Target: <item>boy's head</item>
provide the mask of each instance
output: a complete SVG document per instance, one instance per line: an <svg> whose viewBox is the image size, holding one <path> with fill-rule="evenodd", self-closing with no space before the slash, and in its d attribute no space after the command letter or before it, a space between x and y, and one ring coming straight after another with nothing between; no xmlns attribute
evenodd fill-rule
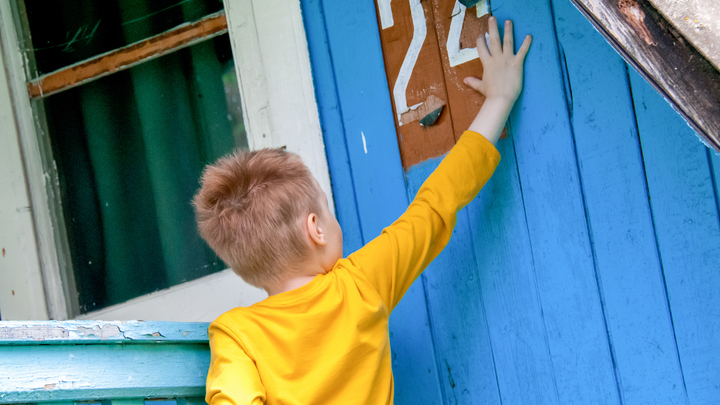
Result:
<svg viewBox="0 0 720 405"><path fill-rule="evenodd" d="M201 180L201 188L193 200L200 234L217 254L224 261L249 284L263 288L281 282L294 274L288 274L291 270L300 268L304 263L328 256L333 256L331 265L342 256L342 237L339 225L329 210L325 196L319 185L298 155L281 149L264 149L250 152L240 151L222 158L205 168Z"/></svg>

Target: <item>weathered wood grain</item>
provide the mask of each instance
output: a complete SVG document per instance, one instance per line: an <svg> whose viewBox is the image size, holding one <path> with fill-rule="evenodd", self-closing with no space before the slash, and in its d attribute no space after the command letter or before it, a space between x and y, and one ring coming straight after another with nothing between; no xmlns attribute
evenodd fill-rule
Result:
<svg viewBox="0 0 720 405"><path fill-rule="evenodd" d="M670 101L674 109L680 113L695 130L703 141L720 152L720 79L720 72L682 37L655 9L647 0L571 0L578 8L606 38L611 45L659 92Z"/></svg>
<svg viewBox="0 0 720 405"><path fill-rule="evenodd" d="M720 351L718 347L720 340L720 255L720 224L716 191L713 186L712 169L709 165L707 150L689 136L690 130L658 95L635 73L630 76L645 165L650 202L677 344L689 404L712 404L720 402Z"/></svg>
<svg viewBox="0 0 720 405"><path fill-rule="evenodd" d="M652 403L685 404L686 396L664 285L647 193L645 175L625 63L570 3L555 1L553 5L559 44L565 61L573 131L599 290L603 298L603 309L615 365L619 388L624 404Z"/></svg>
<svg viewBox="0 0 720 405"><path fill-rule="evenodd" d="M153 59L177 50L217 36L227 32L227 24L224 11L220 11L195 22L183 24L171 30L90 59L44 75L32 80L28 84L28 93L31 98L45 97L63 90L69 89L116 72L130 68L148 60Z"/></svg>
<svg viewBox="0 0 720 405"><path fill-rule="evenodd" d="M715 0L649 0L653 5L689 41L718 69L720 69L720 4Z"/></svg>

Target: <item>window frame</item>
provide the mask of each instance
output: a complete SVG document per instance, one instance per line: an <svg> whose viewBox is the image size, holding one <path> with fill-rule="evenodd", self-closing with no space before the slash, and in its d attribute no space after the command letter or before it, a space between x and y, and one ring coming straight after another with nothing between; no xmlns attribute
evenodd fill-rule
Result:
<svg viewBox="0 0 720 405"><path fill-rule="evenodd" d="M244 118L250 149L282 146L301 155L333 204L329 172L315 94L306 35L299 3L280 0L224 0L225 13L243 107ZM11 166L16 180L22 175L32 213L32 221L24 221L16 231L34 236L34 245L28 241L23 242L36 252L36 264L29 260L22 266L0 274L0 284L23 283L27 288L26 296L17 300L0 299L3 319L66 319L80 312L66 299L72 288L72 271L64 228L56 170L52 162L49 140L45 126L41 102L32 102L28 94L28 82L32 79L30 63L23 52L23 40L30 37L20 22L18 10L11 3L22 6L17 0L0 0L0 66L7 74L10 103L0 102L0 116L11 114L14 118L15 133L4 136L18 136L20 165ZM152 294L173 296L187 292L206 278L214 285L231 285L240 297L239 304L248 305L265 296L257 290L243 283L228 269L220 272ZM84 318L96 316L130 316L137 311L137 304L149 296L142 296L128 302L78 316ZM183 319L198 318L192 314L183 311ZM6 210L0 216L16 215ZM157 316L172 317L172 312Z"/></svg>

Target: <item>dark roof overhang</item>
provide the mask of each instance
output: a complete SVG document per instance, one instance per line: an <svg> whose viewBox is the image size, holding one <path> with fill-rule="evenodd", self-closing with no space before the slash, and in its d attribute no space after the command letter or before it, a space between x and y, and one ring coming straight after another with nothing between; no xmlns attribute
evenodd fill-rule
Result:
<svg viewBox="0 0 720 405"><path fill-rule="evenodd" d="M678 16L682 17L683 11L678 12L679 3L701 3L705 0L673 0L673 6L664 6L664 0L654 0L654 4L648 0L571 0L574 4L619 53L659 92L669 101L675 110L682 115L705 143L720 153L720 72L717 67L720 62L712 59L720 43L716 43L711 39L720 36L714 26L697 27L698 20L692 16L689 8L684 19L697 26L688 26L698 32L684 35L680 30L690 32L677 22ZM714 19L720 19L720 7L706 10L717 15Z"/></svg>

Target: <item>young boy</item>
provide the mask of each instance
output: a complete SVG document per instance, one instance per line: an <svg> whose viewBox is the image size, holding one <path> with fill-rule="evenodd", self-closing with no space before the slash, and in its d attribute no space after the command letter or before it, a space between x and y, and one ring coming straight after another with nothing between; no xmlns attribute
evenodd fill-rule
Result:
<svg viewBox="0 0 720 405"><path fill-rule="evenodd" d="M523 62L531 41L529 35L515 56L511 22L506 22L504 44L500 41L496 19L489 19L489 50L484 37L478 38L478 52L484 68L483 79L467 78L464 83L487 97L473 123L419 191L406 212L373 241L343 260L341 227L328 208L326 197L298 156L281 150L242 151L222 159L205 170L201 189L194 200L200 232L204 239L246 282L265 289L270 297L247 308L236 308L224 314L210 325L211 364L207 381L206 401L211 405L230 404L392 404L394 391L388 328L388 316L412 283L449 241L458 211L473 199L497 167L500 157L494 145L521 90Z"/></svg>

